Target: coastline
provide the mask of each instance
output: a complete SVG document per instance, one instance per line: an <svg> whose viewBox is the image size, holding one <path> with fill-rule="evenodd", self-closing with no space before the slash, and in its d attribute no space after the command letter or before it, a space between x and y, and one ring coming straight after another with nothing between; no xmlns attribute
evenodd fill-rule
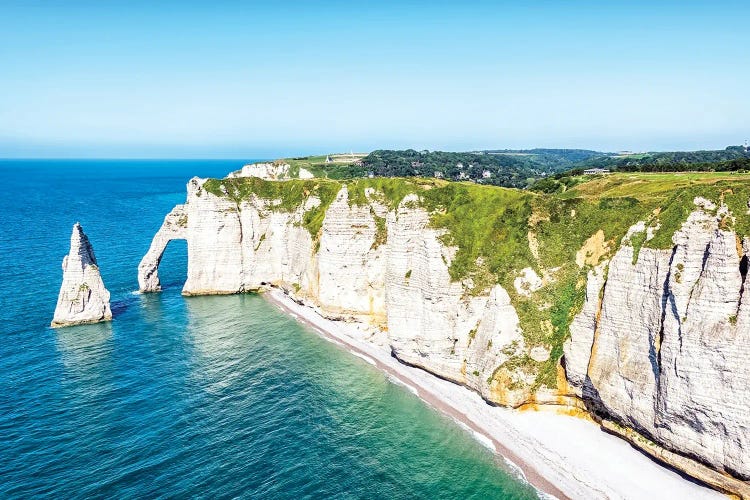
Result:
<svg viewBox="0 0 750 500"><path fill-rule="evenodd" d="M619 438L604 432L593 422L550 411L520 411L490 405L475 392L416 367L405 365L393 357L388 347L366 340L356 323L329 320L320 315L313 307L299 304L281 290L273 288L260 294L267 300L324 338L338 345L384 372L393 382L404 386L437 411L451 418L464 428L473 433L475 438L520 471L524 478L542 494L558 498L621 498L628 499L651 498L669 492L670 496L695 499L726 498L721 493L685 479L677 473L658 464Z"/></svg>

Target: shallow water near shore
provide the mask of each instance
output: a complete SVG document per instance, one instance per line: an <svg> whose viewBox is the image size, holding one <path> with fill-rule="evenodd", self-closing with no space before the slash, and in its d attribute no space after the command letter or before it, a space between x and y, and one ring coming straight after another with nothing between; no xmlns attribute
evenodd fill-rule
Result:
<svg viewBox="0 0 750 500"><path fill-rule="evenodd" d="M373 366L323 339L256 295L184 298L179 294L186 270L185 242L171 243L160 268L165 292L138 296L136 267L166 213L185 198L184 185L192 175L221 176L243 165L241 161L44 161L0 161L3 182L0 186L0 255L7 271L0 283L0 325L0 497L127 497L186 496L276 498L537 498L534 489L513 476L504 463L455 423L429 408L406 388L393 383ZM61 279L61 259L67 251L71 226L80 220L94 247L106 286L111 290L115 322L54 330L49 327Z"/></svg>

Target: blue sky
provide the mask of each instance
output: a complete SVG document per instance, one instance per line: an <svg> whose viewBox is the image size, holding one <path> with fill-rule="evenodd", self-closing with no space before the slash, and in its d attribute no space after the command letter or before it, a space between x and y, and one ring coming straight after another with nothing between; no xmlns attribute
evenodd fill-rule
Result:
<svg viewBox="0 0 750 500"><path fill-rule="evenodd" d="M720 148L750 138L750 6L745 2L440 2L274 2L0 1L0 157L266 157L323 152L406 147L453 150L484 148L581 147L605 150L654 150Z"/></svg>

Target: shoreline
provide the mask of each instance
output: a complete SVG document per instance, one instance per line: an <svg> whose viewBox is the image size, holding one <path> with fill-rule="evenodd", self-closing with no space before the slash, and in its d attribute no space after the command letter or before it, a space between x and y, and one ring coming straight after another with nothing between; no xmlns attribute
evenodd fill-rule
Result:
<svg viewBox="0 0 750 500"><path fill-rule="evenodd" d="M553 409L542 411L516 410L490 405L476 392L450 381L442 379L422 369L404 364L392 356L389 348L365 339L356 324L326 319L313 307L299 304L280 289L271 288L260 295L299 322L307 326L323 338L336 344L384 372L391 381L404 387L437 411L451 418L460 426L472 433L474 438L504 460L541 494L561 499L592 498L650 498L668 492L675 497L696 498L727 498L719 492L687 480L676 472L659 465L623 440L602 431L598 425L583 419L556 413Z"/></svg>
<svg viewBox="0 0 750 500"><path fill-rule="evenodd" d="M452 418L460 425L482 439L482 443L504 459L512 466L518 469L525 480L537 489L561 499L570 498L554 485L548 481L501 443L486 433L461 411L447 404L436 395L420 387L419 381L413 380L408 374L397 369L385 360L374 357L364 351L354 338L344 338L318 326L309 318L299 314L297 308L302 307L286 295L280 296L279 290L273 289L260 295L262 295L296 320L312 328L322 337L344 348L349 352L384 372L391 381L405 388L439 412ZM419 368L406 366L389 355L389 359L410 370L416 370L427 373ZM332 321L325 318L318 316L322 321ZM315 311L309 309L312 313L318 315Z"/></svg>

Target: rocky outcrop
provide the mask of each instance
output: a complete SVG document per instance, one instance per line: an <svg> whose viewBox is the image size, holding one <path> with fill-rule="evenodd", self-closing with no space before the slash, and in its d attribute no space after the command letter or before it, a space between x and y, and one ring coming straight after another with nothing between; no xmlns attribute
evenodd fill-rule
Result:
<svg viewBox="0 0 750 500"><path fill-rule="evenodd" d="M588 271L584 304L571 323L559 372L559 391L546 398L531 392L536 374L521 364L543 363L552 356L549 346L526 344L514 301L529 297L555 276L545 272L543 279L531 268L519 269L508 290L496 283L476 293L471 283L453 280L449 271L458 249L445 245L443 229L435 228L414 194L393 207L370 188L354 204L345 184L332 200L323 201L311 192L295 205L254 195L230 196L223 184L209 192L204 180L195 178L189 182L187 202L170 212L139 269L141 290L158 290L158 262L169 239L184 238L188 241L188 277L182 292L188 295L234 293L276 286L330 318L360 322L383 334L394 355L400 360L476 390L490 402L511 406L546 401L584 406L612 432L616 432L654 456L728 491L744 491L741 480L750 478L750 304L745 291L749 240L738 242L725 209L698 199L696 208L674 237L672 250L633 246L637 235L650 240L658 226L641 222L633 226L616 252L598 231L585 244L577 264ZM719 481L705 470L717 471L727 479ZM322 215L320 226L309 222Z"/></svg>
<svg viewBox="0 0 750 500"><path fill-rule="evenodd" d="M184 295L226 294L259 289L263 284L272 283L305 293L313 293L315 285L313 278L317 273L317 260L313 255L313 243L311 235L301 224L303 213L321 202L315 197L308 198L304 205L290 212L273 209L273 202L256 198L237 202L225 197L215 196L203 189L203 180L195 178L188 184L188 202L185 207L189 222L186 237L188 244L188 277L183 289Z"/></svg>
<svg viewBox="0 0 750 500"><path fill-rule="evenodd" d="M659 381L656 420L657 440L667 443L670 448L682 450L730 473L750 479L750 364L750 326L738 317L740 309L747 307L748 297L743 297L743 277L741 273L736 234L718 227L721 215L714 217L702 212L694 212L673 239L676 245L672 258L672 268L667 285L666 309L660 353L661 368Z"/></svg>
<svg viewBox="0 0 750 500"><path fill-rule="evenodd" d="M750 480L750 394L750 324L748 320L748 299L745 288L747 240L741 246L734 231L725 228L726 207L716 208L697 198L697 208L673 237L674 247L670 250L641 249L636 261L633 246L623 245L611 260L601 300L589 295L583 310L576 318L565 351L568 380L593 413L639 433L645 446L659 446L683 457L669 462L685 470L679 462L689 457L720 471L745 480ZM596 279L589 279L589 285L598 284ZM662 456L678 456L666 452Z"/></svg>
<svg viewBox="0 0 750 500"><path fill-rule="evenodd" d="M296 175L292 177L292 167L287 163L275 163L265 162L259 163L244 165L240 170L230 173L227 178L248 177L256 177L268 180L285 180L293 178L308 179L315 177L312 173L300 166Z"/></svg>
<svg viewBox="0 0 750 500"><path fill-rule="evenodd" d="M601 405L600 409L630 427L641 430L648 429L647 421L653 426L655 402L655 381L658 375L657 346L663 309L664 282L669 269L669 252L645 248L641 249L637 263L633 264L633 246L623 246L615 255L610 263L598 320L594 326L594 340L588 365L587 380L583 386L583 398L592 405Z"/></svg>
<svg viewBox="0 0 750 500"><path fill-rule="evenodd" d="M415 198L407 197L388 219L388 240L385 285L389 339L394 353L399 359L475 389L492 400L515 406L523 402L523 394L507 388L523 374L510 370L498 381L493 378L496 369L513 354L523 351L524 345L517 314L511 304L509 294L498 284L487 295L473 296L465 294L463 284L452 281L448 269L457 249L444 246L439 239L441 232L430 227L428 214L422 210L411 208Z"/></svg>
<svg viewBox="0 0 750 500"><path fill-rule="evenodd" d="M570 327L570 338L564 343L564 358L566 375L575 396L582 397L582 390L585 384L593 345L594 341L601 303L601 294L606 278L607 261L588 271L585 302L581 311L572 321Z"/></svg>
<svg viewBox="0 0 750 500"><path fill-rule="evenodd" d="M110 307L110 294L103 284L93 249L88 238L83 231L79 223L75 223L70 240L70 251L64 258L62 263L63 279L51 327L59 327L106 321L113 319Z"/></svg>

